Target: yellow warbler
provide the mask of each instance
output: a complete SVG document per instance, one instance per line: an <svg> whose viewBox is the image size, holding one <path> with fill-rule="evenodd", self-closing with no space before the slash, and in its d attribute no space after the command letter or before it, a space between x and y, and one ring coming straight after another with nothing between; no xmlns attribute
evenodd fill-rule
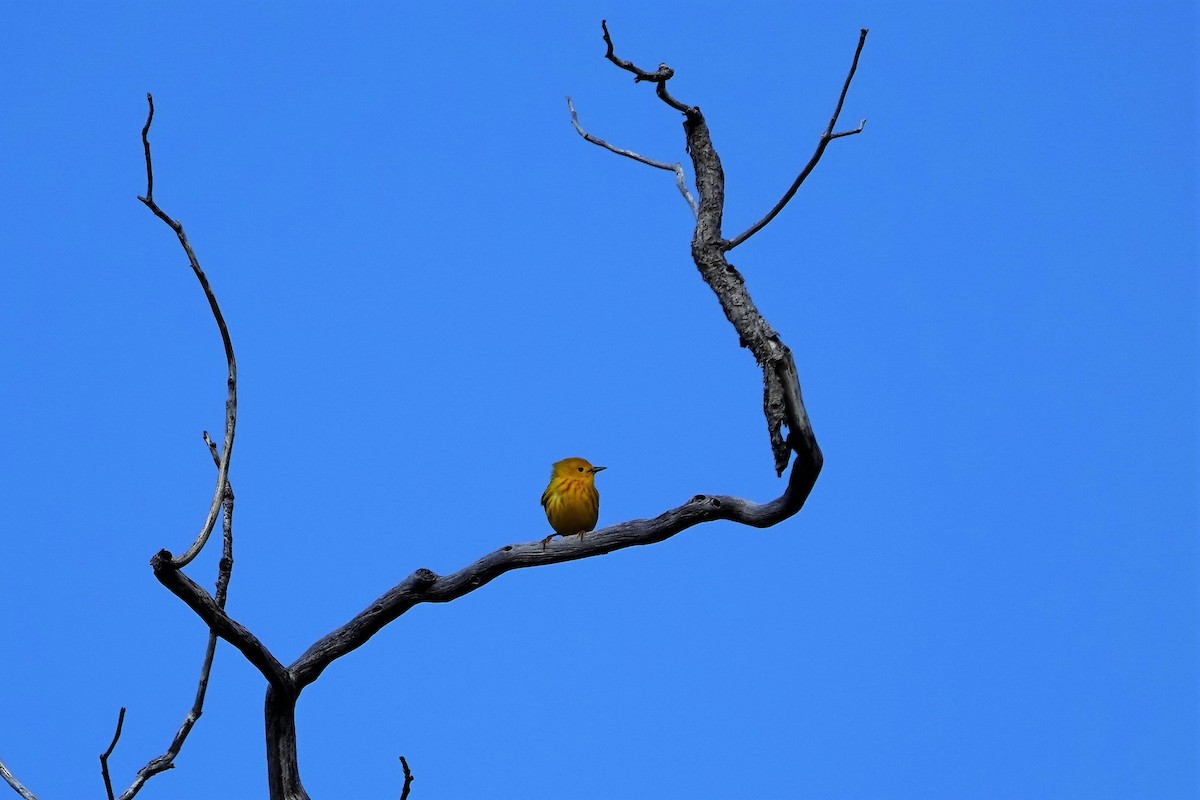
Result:
<svg viewBox="0 0 1200 800"><path fill-rule="evenodd" d="M583 534L594 529L598 519L599 497L594 481L595 474L606 468L593 466L585 459L574 457L561 460L553 464L551 480L541 499L547 518L555 532L542 541L543 548L554 535L578 534L582 538Z"/></svg>

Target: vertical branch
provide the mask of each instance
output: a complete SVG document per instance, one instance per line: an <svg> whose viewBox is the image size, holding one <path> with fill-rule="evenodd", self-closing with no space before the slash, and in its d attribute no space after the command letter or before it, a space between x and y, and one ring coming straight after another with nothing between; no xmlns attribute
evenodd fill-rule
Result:
<svg viewBox="0 0 1200 800"><path fill-rule="evenodd" d="M108 800L114 800L114 798L110 776L108 768L108 760L115 748L119 740L122 730L126 711L126 707L121 707L114 735L106 751L99 756L102 769L102 775L104 782Z"/></svg>
<svg viewBox="0 0 1200 800"><path fill-rule="evenodd" d="M400 800L407 800L409 796L410 790L414 777L404 756L400 756L399 759L403 770L404 780Z"/></svg>
<svg viewBox="0 0 1200 800"><path fill-rule="evenodd" d="M264 710L266 734L269 795L270 800L311 800L300 782L297 753L297 743L295 723L295 710L297 695L294 691L281 690L272 684L267 690Z"/></svg>
<svg viewBox="0 0 1200 800"><path fill-rule="evenodd" d="M207 687L215 654L217 635L210 630L193 704L167 750L164 754L152 760L139 770L129 788L117 800L132 800L149 778L174 767L174 762L194 726L202 715ZM222 506L223 549L215 589L215 602L221 609L225 607L233 563L233 547L232 520L234 508L234 494L231 485L227 481ZM220 461L215 445L205 430L203 437L218 468ZM113 742L114 747L120 734L120 721ZM110 788L108 800L113 800Z"/></svg>
<svg viewBox="0 0 1200 800"><path fill-rule="evenodd" d="M727 261L726 253L761 229L779 213L817 163L831 140L862 132L865 120L854 131L834 132L869 31L862 29L851 65L833 113L812 158L785 195L763 219L730 241L723 240L722 228L724 207L725 175L701 109L681 102L668 93L667 84L675 72L664 63L651 73L618 56L606 23L602 21L603 38L607 48L605 57L616 66L635 75L635 82L647 81L656 84L655 93L664 103L683 113L687 150L693 163L699 206L692 244L692 257L705 282L710 286L739 337L740 345L749 348L763 371L763 406L777 474L783 475L794 451L798 457L793 467L793 481L803 505L822 467L823 459L803 403L797 370L790 350L757 309L738 270Z"/></svg>
<svg viewBox="0 0 1200 800"><path fill-rule="evenodd" d="M237 380L236 362L229 332L216 298L188 240L181 222L173 219L162 210L153 199L153 171L150 145L148 137L154 114L154 102L151 94L147 94L149 109L147 119L142 131L147 177L147 194L138 198L144 204L175 233L204 292L217 325L223 342L228 369L225 430L214 496L200 532L189 549L171 562L174 567L181 568L190 563L205 545L214 527L225 492L236 424L237 396L236 384Z"/></svg>

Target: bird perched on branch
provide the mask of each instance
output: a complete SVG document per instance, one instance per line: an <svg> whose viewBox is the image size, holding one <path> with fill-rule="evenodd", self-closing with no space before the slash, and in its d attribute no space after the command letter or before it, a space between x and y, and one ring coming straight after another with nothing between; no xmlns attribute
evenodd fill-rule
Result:
<svg viewBox="0 0 1200 800"><path fill-rule="evenodd" d="M595 473L604 470L604 466L593 466L585 459L574 457L561 460L553 464L551 479L541 499L548 520L555 533L542 540L543 549L555 535L577 534L582 538L585 533L594 529L598 520L599 495L594 483Z"/></svg>

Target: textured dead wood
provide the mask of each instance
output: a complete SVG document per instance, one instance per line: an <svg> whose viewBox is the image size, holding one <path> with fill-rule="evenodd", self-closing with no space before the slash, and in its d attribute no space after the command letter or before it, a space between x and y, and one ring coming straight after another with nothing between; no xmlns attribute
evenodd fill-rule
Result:
<svg viewBox="0 0 1200 800"><path fill-rule="evenodd" d="M725 178L708 126L699 108L682 103L666 90L674 71L664 64L651 73L617 56L606 24L602 25L609 61L635 75L635 82L652 82L660 100L683 114L686 147L693 164L698 199L691 255L702 277L716 295L727 319L763 370L764 408L777 474L782 475L791 461L791 471L783 495L762 505L738 497L701 495L652 519L628 521L593 532L580 539L555 540L546 548L538 540L504 546L451 574L440 576L427 569L418 569L346 623L317 641L287 668L247 629L227 614L220 602L179 570L208 537L204 530L187 553L177 559L164 549L151 560L156 578L195 612L215 636L226 639L262 673L268 684L264 708L270 796L273 800L309 800L300 780L296 748L295 706L301 692L338 658L365 644L377 632L418 604L450 602L483 586L506 572L597 556L617 550L659 542L701 523L724 519L755 527L770 527L794 515L805 504L824 462L805 408L792 352L758 311L738 270L727 261L726 252L768 224L815 165L828 142L858 131L831 134L867 35L864 30L830 127L809 164L788 193L765 218L733 241L722 238ZM236 411L236 373L228 337L216 303L179 225L156 208L148 191L144 202L177 233L203 285L223 335L230 368L226 445L221 455L218 489L225 486ZM573 113L573 121L581 136L614 152L665 170L674 168L613 147L583 131ZM405 795L412 780L405 763ZM146 153L148 174L150 161L148 142Z"/></svg>
<svg viewBox="0 0 1200 800"><path fill-rule="evenodd" d="M794 472L783 496L761 505L738 497L701 495L652 519L628 521L591 532L581 539L554 539L544 550L539 540L509 545L492 552L456 572L442 576L426 569L419 569L372 603L362 612L343 626L314 643L289 669L300 689L314 681L330 663L367 642L375 633L419 603L448 603L479 588L507 572L597 556L623 549L660 542L696 525L716 520L728 520L760 528L769 527L794 514L803 503L811 486L804 472Z"/></svg>
<svg viewBox="0 0 1200 800"><path fill-rule="evenodd" d="M716 295L724 313L738 335L740 344L749 349L763 371L764 411L776 472L781 476L795 452L794 470L811 489L824 462L807 414L792 353L754 305L741 273L727 260L726 253L764 227L780 212L820 159L830 141L862 131L864 121L857 130L833 134L869 31L863 29L847 76L833 114L812 158L783 198L764 218L733 240L724 240L722 231L724 208L725 176L705 118L698 107L687 105L670 95L666 88L675 71L663 63L652 73L617 55L606 22L602 22L607 60L635 75L635 81L656 83L656 94L662 101L683 114L687 150L692 159L699 202L699 208L692 244L692 257L702 277Z"/></svg>

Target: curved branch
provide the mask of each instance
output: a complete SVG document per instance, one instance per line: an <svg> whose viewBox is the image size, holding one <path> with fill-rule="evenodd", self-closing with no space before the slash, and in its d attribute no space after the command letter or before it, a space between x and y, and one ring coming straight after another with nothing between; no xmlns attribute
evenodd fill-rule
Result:
<svg viewBox="0 0 1200 800"><path fill-rule="evenodd" d="M584 130L579 122L577 113L573 105L572 99L568 96L567 101L572 123L577 132L587 141L617 154L650 166L675 173L679 190L691 209L694 216L698 214L698 209L694 199L687 188L684 174L681 163L668 164L644 157L632 151L616 147L601 139L592 135Z"/></svg>
<svg viewBox="0 0 1200 800"><path fill-rule="evenodd" d="M763 371L765 413L778 475L792 465L787 487L780 497L761 505L736 497L699 495L651 520L633 520L592 532L578 539L508 545L445 577L420 568L341 627L318 640L286 669L253 634L226 614L221 604L179 571L210 534L212 522L186 555L176 560L164 549L151 560L157 579L181 599L208 625L212 633L232 643L269 681L265 707L269 789L272 798L307 799L299 779L294 716L296 701L303 688L317 679L332 662L365 644L374 634L418 604L449 602L470 593L509 571L597 556L621 549L660 542L698 524L720 519L762 528L773 526L797 513L809 497L824 461L807 415L792 353L754 305L741 274L725 258L730 245L721 235L724 206L724 173L701 110L681 103L667 93L665 83L675 73L664 64L653 74L617 57L606 24L602 23L609 61L635 75L635 81L654 81L658 96L685 115L686 145L694 167L699 198L691 254L702 277L715 293L742 346L749 348ZM234 361L228 335L214 298L179 225L153 205L148 140L149 118L143 133L147 157L148 193L142 200L177 233L206 292L225 341L230 371L226 442L220 461L219 495L225 494L236 406ZM831 140L847 134L831 133L854 71L853 66L820 150ZM651 162L589 137L579 125L572 106L573 123L584 138L645 163ZM855 59L855 67L867 32L863 29ZM740 244L765 222L733 241ZM412 776L406 771L405 792Z"/></svg>
<svg viewBox="0 0 1200 800"><path fill-rule="evenodd" d="M685 113L684 127L688 152L692 158L699 200L699 211L692 243L692 256L702 277L716 295L726 316L738 334L741 345L750 349L763 371L764 391L764 411L777 474L782 475L787 468L792 451L798 455L796 467L819 475L823 459L803 403L797 372L790 350L761 315L749 294L742 276L726 259L726 251L747 238L768 222L782 204L762 222L730 243L724 240L722 234L725 181L724 173L705 120L699 108L680 105L666 94L665 82L671 75L656 76L658 95ZM868 31L863 28L853 63L827 131L807 172L811 170L830 139L838 137L832 134ZM615 55L606 24L602 24L608 49L607 58L618 66L640 76L645 72ZM790 431L785 438L783 431L785 424Z"/></svg>
<svg viewBox="0 0 1200 800"><path fill-rule="evenodd" d="M620 58L615 55L613 43L608 29L606 20L602 20L603 38L607 48L605 57L620 68L630 72L635 75L634 83L643 81L660 83L670 79L674 75L674 71L664 63L659 65L658 70L652 73L639 68L630 61Z"/></svg>
<svg viewBox="0 0 1200 800"><path fill-rule="evenodd" d="M865 127L866 119L861 120L857 128L837 133L832 132L839 117L852 80L856 71L861 53L869 30L864 28L860 32L860 36L850 69L846 78L834 112L826 129L820 138L814 154L782 198L765 216L745 231L727 242L724 247L727 251L735 248L763 228L783 209L816 166L829 143L835 139L861 133Z"/></svg>
<svg viewBox="0 0 1200 800"><path fill-rule="evenodd" d="M366 643L374 634L418 604L449 602L476 590L503 574L512 570L566 562L605 554L626 548L660 542L696 525L716 520L728 520L760 528L769 527L793 515L802 507L816 480L816 473L807 463L797 460L786 489L779 498L760 505L738 497L698 495L682 505L649 520L633 520L588 533L581 539L555 539L544 549L540 541L509 545L490 553L452 574L441 576L421 568L383 595L350 621L313 644L289 669L298 691L315 680L334 661Z"/></svg>
<svg viewBox="0 0 1200 800"><path fill-rule="evenodd" d="M8 769L2 761L0 761L0 777L24 800L38 800L37 796L27 789Z"/></svg>
<svg viewBox="0 0 1200 800"><path fill-rule="evenodd" d="M634 83L643 81L657 83L656 93L663 101L678 111L686 114L690 107L677 100L666 91L666 82L676 74L667 64L661 62L656 72L651 73L638 67L631 62L615 55L613 43L608 29L606 20L602 20L603 37L607 47L605 58L620 68L635 74Z"/></svg>
<svg viewBox="0 0 1200 800"><path fill-rule="evenodd" d="M114 798L110 776L108 768L108 760L115 748L121 735L126 711L126 707L121 707L119 713L114 735L107 749L99 757L102 769L102 776L104 783L108 800L114 800Z"/></svg>
<svg viewBox="0 0 1200 800"><path fill-rule="evenodd" d="M658 83L656 89L657 96L667 104L676 110L687 115L693 108L679 101L669 94L666 87L666 81Z"/></svg>
<svg viewBox="0 0 1200 800"><path fill-rule="evenodd" d="M154 114L154 104L152 95L148 93L148 116L142 132L147 178L147 194L138 198L144 204L175 233L204 292L217 325L223 342L228 369L225 432L215 491L209 510L200 532L188 550L173 561L174 567L181 568L191 562L205 545L214 527L224 497L235 432L237 401L237 377L236 362L229 332L215 296L192 248L186 236L182 223L169 217L153 200L153 173L150 145L148 135Z"/></svg>
<svg viewBox="0 0 1200 800"><path fill-rule="evenodd" d="M229 616L213 597L173 565L174 561L169 551L163 550L150 559L155 578L193 610L210 629L214 633L227 641L240 651L264 676L271 685L290 691L292 683L287 671L262 643L247 629Z"/></svg>
<svg viewBox="0 0 1200 800"><path fill-rule="evenodd" d="M151 760L137 772L133 781L117 800L132 800L149 778L174 767L174 762L194 726L202 715L207 687L215 654L217 634L210 630L193 703L165 753ZM233 563L232 519L234 508L234 495L231 484L227 482L222 506L223 552L218 568L218 575L215 587L215 603L221 610L225 607ZM215 464L219 469L220 459L216 446L205 430L203 437Z"/></svg>

